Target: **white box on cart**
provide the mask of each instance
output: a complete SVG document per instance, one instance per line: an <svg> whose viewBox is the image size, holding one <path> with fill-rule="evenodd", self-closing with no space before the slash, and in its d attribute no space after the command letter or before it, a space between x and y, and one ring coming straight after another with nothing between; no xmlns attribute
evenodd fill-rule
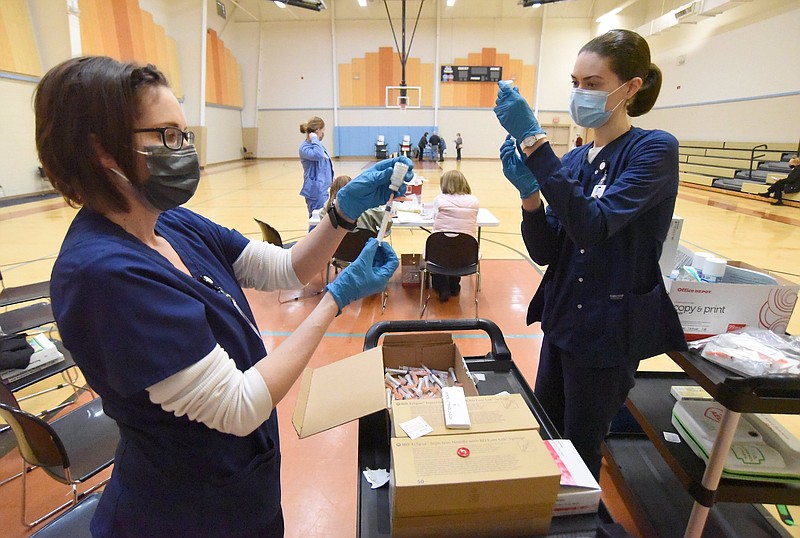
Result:
<svg viewBox="0 0 800 538"><path fill-rule="evenodd" d="M781 334L785 332L794 308L800 286L780 277L739 261L729 261L722 282L715 283L665 280L669 296L678 313L682 328L688 341L695 340L743 328L747 326L765 329Z"/></svg>

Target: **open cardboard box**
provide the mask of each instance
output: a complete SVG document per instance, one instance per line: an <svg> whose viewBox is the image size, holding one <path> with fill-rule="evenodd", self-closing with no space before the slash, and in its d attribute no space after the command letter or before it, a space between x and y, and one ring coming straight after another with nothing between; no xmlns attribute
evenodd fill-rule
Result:
<svg viewBox="0 0 800 538"><path fill-rule="evenodd" d="M677 311L686 339L690 341L736 330L747 326L765 329L781 334L785 332L794 308L800 286L777 275L739 261L728 261L724 277L721 282L715 283L665 280L670 298ZM682 246L678 254L687 257Z"/></svg>
<svg viewBox="0 0 800 538"><path fill-rule="evenodd" d="M446 428L441 399L404 400L392 402L392 437L409 437L399 425L420 416L434 429L427 436L483 433L488 432L527 430L539 430L539 424L520 394L501 394L489 396L466 396L471 425L468 430Z"/></svg>
<svg viewBox="0 0 800 538"><path fill-rule="evenodd" d="M307 368L304 372L292 421L299 437L303 438L340 425L389 407L384 384L384 367L390 367L427 365L431 369L446 370L452 367L467 396L478 396L478 391L468 372L464 360L449 333L411 333L407 334L391 334L384 337L383 345L316 369ZM350 391L341 388L350 386Z"/></svg>

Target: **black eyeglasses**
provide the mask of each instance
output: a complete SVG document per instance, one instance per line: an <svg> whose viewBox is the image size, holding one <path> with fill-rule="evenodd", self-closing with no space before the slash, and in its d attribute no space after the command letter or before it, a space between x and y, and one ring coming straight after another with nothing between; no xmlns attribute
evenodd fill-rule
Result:
<svg viewBox="0 0 800 538"><path fill-rule="evenodd" d="M161 134L162 142L165 147L172 150L179 150L183 147L184 141L191 145L194 145L195 134L191 131L182 131L176 127L164 127L160 128L134 129L133 133L152 132L157 132Z"/></svg>

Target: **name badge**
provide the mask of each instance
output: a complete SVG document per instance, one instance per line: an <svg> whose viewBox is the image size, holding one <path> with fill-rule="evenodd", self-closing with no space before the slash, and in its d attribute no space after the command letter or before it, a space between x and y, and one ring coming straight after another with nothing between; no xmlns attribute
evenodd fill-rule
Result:
<svg viewBox="0 0 800 538"><path fill-rule="evenodd" d="M598 199L603 196L606 186L604 183L600 183L602 184L595 185L591 193L591 197L597 199Z"/></svg>

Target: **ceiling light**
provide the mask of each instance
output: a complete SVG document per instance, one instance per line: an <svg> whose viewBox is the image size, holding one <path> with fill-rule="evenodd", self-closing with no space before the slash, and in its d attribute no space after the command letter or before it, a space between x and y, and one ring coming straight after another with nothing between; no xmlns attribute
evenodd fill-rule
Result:
<svg viewBox="0 0 800 538"><path fill-rule="evenodd" d="M280 7L284 8L287 6L297 7L315 11L320 11L327 8L326 7L324 0L271 0Z"/></svg>
<svg viewBox="0 0 800 538"><path fill-rule="evenodd" d="M367 0L358 0L358 5L361 7L366 7L367 5Z"/></svg>
<svg viewBox="0 0 800 538"><path fill-rule="evenodd" d="M447 4L446 2L447 7L450 7L454 6L456 0L447 0Z"/></svg>

